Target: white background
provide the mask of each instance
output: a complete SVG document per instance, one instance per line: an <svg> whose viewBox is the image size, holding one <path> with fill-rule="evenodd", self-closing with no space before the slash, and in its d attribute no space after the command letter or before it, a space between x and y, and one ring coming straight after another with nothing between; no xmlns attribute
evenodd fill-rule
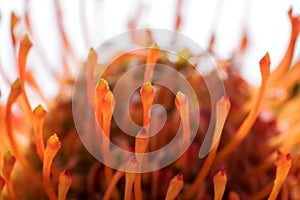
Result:
<svg viewBox="0 0 300 200"><path fill-rule="evenodd" d="M278 63L284 54L288 44L291 27L287 13L290 7L294 7L294 13L300 13L300 1L294 0L205 0L183 0L183 23L181 32L195 41L202 47L207 47L209 37L213 28L217 29L216 53L223 58L228 58L238 46L245 26L249 34L249 45L242 67L242 73L251 84L256 85L260 83L260 76L258 62L267 50L270 55L273 69ZM65 28L78 57L83 59L88 53L89 46L96 47L103 41L117 34L127 30L127 22L134 14L142 1L144 5L137 28L149 27L170 29L174 27L175 10L177 1L171 0L147 0L141 1L135 0L61 0ZM34 32L34 46L45 50L47 61L33 58L39 53L31 52L29 63L35 73L39 73L43 80L43 66L46 61L55 67L60 65L61 42L55 22L54 1L46 0L30 0L30 16ZM19 0L0 0L1 21L0 26L0 63L12 81L16 78L15 62L9 36L10 16L12 10L19 16L24 15L24 2ZM17 34L22 35L27 31L22 25L17 28ZM9 93L0 79L0 87L4 96ZM296 60L300 58L299 41L295 53ZM55 83L53 87L47 88L47 93L55 93ZM83 10L86 23L82 23L81 10ZM220 18L217 24L215 18L216 13ZM88 39L83 39L85 33Z"/></svg>

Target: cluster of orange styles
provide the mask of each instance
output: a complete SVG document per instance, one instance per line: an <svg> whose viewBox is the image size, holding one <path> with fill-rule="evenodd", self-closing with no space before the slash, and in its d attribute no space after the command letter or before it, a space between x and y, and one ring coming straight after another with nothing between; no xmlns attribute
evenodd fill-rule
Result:
<svg viewBox="0 0 300 200"><path fill-rule="evenodd" d="M214 52L214 34L208 50L217 60L217 68L223 75L224 84L227 95L220 98L216 106L215 136L221 134L207 156L200 160L198 153L205 136L211 116L211 102L208 90L202 77L185 61L169 59L152 38L149 30L148 42L149 48L137 54L124 52L122 58L112 62L94 88L95 72L99 66L97 62L100 56L92 48L84 65L87 69L87 93L96 93L86 105L94 108L97 121L108 140L133 153L145 153L159 149L171 141L181 124L183 132L182 143L190 143L190 124L195 116L199 117L200 122L196 137L187 150L178 160L159 170L145 173L130 173L108 167L89 154L79 138L73 121L72 108L72 93L70 89L74 84L75 78L72 74L71 60L78 61L63 25L59 1L55 1L58 15L58 29L61 35L64 50L62 75L46 65L44 73L49 73L59 85L59 93L55 99L46 98L35 76L26 68L28 54L35 46L27 6L23 18L11 13L11 43L15 53L18 75L14 82L5 73L1 65L1 76L10 89L6 103L0 106L0 199L48 199L52 200L79 199L123 199L127 200L154 199L213 199L217 200L224 199L236 200L241 199L300 199L300 119L298 111L300 112L300 60L292 65L295 45L300 31L300 16L294 16L291 9L288 13L291 24L290 41L284 56L276 68L270 72L270 58L267 52L257 64L261 72L261 82L258 88L251 86L243 79L235 66L239 64L238 57L242 56L247 45L247 39L245 35L233 58L226 60L218 59ZM133 59L145 65L143 85L133 94L138 97L131 100L129 109L133 121L144 127L133 137L127 135L118 127L113 118L114 108L116 100L112 91L116 82ZM196 92L200 111L196 113L189 109L189 100L183 92L173 94L168 88L152 83L153 73L157 63L171 66L177 71L184 75ZM167 115L166 123L159 133L152 137L148 137L151 120L149 113L153 104L160 104L165 108ZM133 156L123 164L132 169L138 168L145 159ZM103 160L109 160L110 147L106 140L97 142L104 156ZM15 27L20 23L25 23L28 36L21 37L15 33ZM28 89L43 100L39 106L32 107ZM181 27L181 13L179 8L175 22L175 31ZM187 48L182 53L186 59L193 56ZM129 23L129 28L134 30L136 23L133 18Z"/></svg>

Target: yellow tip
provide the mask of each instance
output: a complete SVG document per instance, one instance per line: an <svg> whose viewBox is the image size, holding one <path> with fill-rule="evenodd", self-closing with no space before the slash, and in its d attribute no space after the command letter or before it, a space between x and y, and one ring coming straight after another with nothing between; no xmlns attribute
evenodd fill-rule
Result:
<svg viewBox="0 0 300 200"><path fill-rule="evenodd" d="M140 90L140 92L142 96L144 95L149 96L147 95L152 95L150 96L154 95L154 89L151 83L149 82L148 82L144 83L144 84Z"/></svg>
<svg viewBox="0 0 300 200"><path fill-rule="evenodd" d="M142 89L148 92L152 91L153 89L152 84L150 82L146 82L143 86Z"/></svg>
<svg viewBox="0 0 300 200"><path fill-rule="evenodd" d="M159 47L157 43L155 42L154 42L150 45L150 49L151 48L159 49Z"/></svg>
<svg viewBox="0 0 300 200"><path fill-rule="evenodd" d="M260 60L259 65L260 63L260 68L263 81L264 80L266 80L270 75L270 64L271 64L270 60L269 53L267 52L264 57Z"/></svg>
<svg viewBox="0 0 300 200"><path fill-rule="evenodd" d="M13 82L12 86L13 90L15 88L21 88L21 83L19 78L17 79Z"/></svg>
<svg viewBox="0 0 300 200"><path fill-rule="evenodd" d="M40 103L34 110L35 111L33 111L35 115L43 117L47 114L47 112Z"/></svg>
<svg viewBox="0 0 300 200"><path fill-rule="evenodd" d="M28 35L26 34L23 38L21 42L22 44L26 46L26 48L30 49L30 48L32 45L32 43Z"/></svg>
<svg viewBox="0 0 300 200"><path fill-rule="evenodd" d="M114 100L114 96L112 92L110 91L108 91L103 100L103 101L108 102L113 102Z"/></svg>
<svg viewBox="0 0 300 200"><path fill-rule="evenodd" d="M60 148L61 144L57 135L55 133L51 136L50 136L47 142L48 145L53 148Z"/></svg>
<svg viewBox="0 0 300 200"><path fill-rule="evenodd" d="M103 90L104 89L108 90L109 89L108 82L104 79L100 79L97 86L97 89Z"/></svg>
<svg viewBox="0 0 300 200"><path fill-rule="evenodd" d="M13 157L14 157L11 151L7 151L4 157L5 159L9 159Z"/></svg>
<svg viewBox="0 0 300 200"><path fill-rule="evenodd" d="M186 98L186 97L183 93L179 91L178 93L177 91L176 98L181 102L183 102Z"/></svg>
<svg viewBox="0 0 300 200"><path fill-rule="evenodd" d="M97 52L93 49L95 48L90 48L90 50L89 54L92 55L96 53Z"/></svg>

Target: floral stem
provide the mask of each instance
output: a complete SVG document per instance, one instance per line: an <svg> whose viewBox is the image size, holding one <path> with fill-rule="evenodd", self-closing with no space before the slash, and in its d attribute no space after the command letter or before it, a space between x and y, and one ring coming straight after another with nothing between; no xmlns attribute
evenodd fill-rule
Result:
<svg viewBox="0 0 300 200"><path fill-rule="evenodd" d="M223 160L238 147L245 138L255 121L258 115L262 105L266 88L266 86L270 73L270 61L268 53L266 53L266 55L261 59L260 64L261 73L262 77L262 81L258 94L255 99L253 107L248 115L238 130L235 136L230 141L218 154L216 158L217 162Z"/></svg>
<svg viewBox="0 0 300 200"><path fill-rule="evenodd" d="M275 200L277 197L282 186L286 179L291 167L292 163L291 158L289 154L281 154L278 159L276 163L276 176L272 190L268 198L268 200Z"/></svg>
<svg viewBox="0 0 300 200"><path fill-rule="evenodd" d="M271 87L279 81L277 80L280 80L288 70L291 64L294 52L294 48L300 31L300 17L298 16L295 17L294 18L292 9L290 9L288 13L292 27L292 29L289 44L284 56L281 61L279 65L277 67L272 73L269 80L268 87Z"/></svg>
<svg viewBox="0 0 300 200"><path fill-rule="evenodd" d="M114 175L107 188L104 195L103 200L109 200L113 191L116 187L116 186L119 181L124 175L125 173L122 171L117 170Z"/></svg>
<svg viewBox="0 0 300 200"><path fill-rule="evenodd" d="M110 147L109 143L110 137L110 128L112 116L115 104L115 100L112 92L110 91L109 90L105 96L104 95L103 102L103 107L102 111L103 115L103 131L106 138L103 138L103 153L104 159L106 162L110 162L109 157L108 157L110 154ZM105 166L105 174L107 182L108 183L109 183L113 175L113 173L112 169L107 166Z"/></svg>
<svg viewBox="0 0 300 200"><path fill-rule="evenodd" d="M187 190L184 194L184 196L188 199L192 198L197 192L203 182L208 174L215 159L218 147L220 142L221 136L222 131L229 112L231 105L228 97L223 97L217 102L216 117L216 126L214 132L214 136L219 136L219 138L216 138L217 141L207 157L203 165L196 178L192 184ZM223 107L225 107L225 114L223 111Z"/></svg>
<svg viewBox="0 0 300 200"><path fill-rule="evenodd" d="M94 94L94 71L96 67L97 63L98 56L94 49L92 47L88 56L88 57L86 65L87 71L87 95L89 104L92 108L94 106L93 99L92 101Z"/></svg>
<svg viewBox="0 0 300 200"><path fill-rule="evenodd" d="M47 111L40 105L39 105L34 109L33 114L33 125L35 142L37 150L37 152L41 160L45 159L44 158L44 149L43 132L43 126L47 113Z"/></svg>
<svg viewBox="0 0 300 200"><path fill-rule="evenodd" d="M144 128L137 134L136 138L135 147L136 158L138 163L140 167L140 171L142 170L143 160L143 153L147 152L148 147L149 143L149 137L145 128ZM142 175L141 173L137 173L135 177L134 190L135 195L135 199L142 199L142 189L141 187Z"/></svg>
<svg viewBox="0 0 300 200"><path fill-rule="evenodd" d="M18 79L12 84L11 89L7 103L5 116L5 120L7 131L8 136L11 146L13 152L15 157L19 161L22 166L28 173L29 177L31 177L34 184L37 188L40 186L40 180L36 173L35 173L33 168L29 165L27 161L21 153L18 143L16 141L15 136L13 131L12 122L13 115L11 110L13 105L21 93L22 92L20 80Z"/></svg>
<svg viewBox="0 0 300 200"><path fill-rule="evenodd" d="M4 162L2 171L6 184L7 191L9 199L12 200L16 200L17 198L15 194L13 185L12 184L11 177L11 173L15 164L16 160L16 159L9 150L5 155L4 158Z"/></svg>
<svg viewBox="0 0 300 200"><path fill-rule="evenodd" d="M27 56L32 46L32 44L28 36L26 34L25 36L21 42L20 47L20 49L18 55L18 65L20 80L22 92L22 94L21 94L25 104L25 112L27 117L29 121L31 121L32 115L32 111L30 105L25 89L26 68Z"/></svg>
<svg viewBox="0 0 300 200"><path fill-rule="evenodd" d="M72 183L72 178L70 172L68 170L64 170L64 171L60 173L58 187L58 200L66 200L67 193Z"/></svg>
<svg viewBox="0 0 300 200"><path fill-rule="evenodd" d="M227 178L226 173L224 169L223 169L220 171L215 175L214 175L213 179L214 187L214 200L222 200L222 198L224 194L226 186L227 180Z"/></svg>
<svg viewBox="0 0 300 200"><path fill-rule="evenodd" d="M179 175L174 176L171 180L169 184L165 200L174 200L178 195L182 189L184 185L184 182L182 174L177 174Z"/></svg>
<svg viewBox="0 0 300 200"><path fill-rule="evenodd" d="M160 55L160 50L157 44L155 43L154 43L149 47L146 62L146 67L144 77L144 83L151 82L153 73L154 67Z"/></svg>
<svg viewBox="0 0 300 200"><path fill-rule="evenodd" d="M54 158L61 146L61 144L56 134L53 134L47 141L47 143L44 154L43 171L43 178L44 188L50 200L57 200L57 196L55 193L51 183L50 172L51 174L51 168L53 161Z"/></svg>
<svg viewBox="0 0 300 200"><path fill-rule="evenodd" d="M134 155L130 157L125 164L125 167L127 171L125 174L125 187L124 196L124 200L131 200L132 196L132 190L135 180L136 173L138 169L138 163L135 156Z"/></svg>

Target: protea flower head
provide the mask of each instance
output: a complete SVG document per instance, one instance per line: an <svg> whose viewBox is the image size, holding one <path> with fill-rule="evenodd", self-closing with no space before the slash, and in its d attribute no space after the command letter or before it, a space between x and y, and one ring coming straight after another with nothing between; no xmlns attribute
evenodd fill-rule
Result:
<svg viewBox="0 0 300 200"><path fill-rule="evenodd" d="M1 132L0 147L0 199L125 199L233 199L300 199L300 153L299 149L300 137L300 116L299 76L300 60L292 66L292 61L296 42L300 31L300 16L294 15L291 9L288 13L291 24L291 32L289 44L282 60L274 70L270 70L272 55L265 53L255 67L260 69L261 81L259 87L253 87L244 80L235 66L240 64L239 59L247 45L245 36L233 59L220 59L214 52L214 34L207 50L215 60L216 68L200 75L196 67L204 56L196 54L187 46L179 50L175 57L163 48L156 38L153 30L133 31L126 33L133 45L142 45L147 47L130 51L121 50L112 53L115 59L109 61L107 67L102 64L105 58L102 51L91 48L77 76L73 75L72 64L82 62L75 54L62 22L62 12L59 1L55 1L58 29L61 36L64 53L62 57L62 74L57 73L47 66L40 66L44 73L48 73L58 86L59 91L55 99L48 98L38 83L38 79L27 66L27 55L36 48L28 8L26 7L24 16L11 15L11 39L16 61L17 76L13 82L4 72L0 74L10 87L5 103L0 105L0 128ZM148 153L158 151L172 142L174 138L178 139L170 147L167 155L158 154L157 159L181 152L175 160L163 166L159 162L155 163ZM180 79L172 79L168 75L174 72L187 82L194 94L193 98L182 89ZM213 83L222 82L224 94L217 90L211 91L205 80L209 80ZM126 122L129 118L140 129L135 129L130 136L120 126L131 126ZM178 1L177 15L174 29L179 30L181 26L181 7L182 1ZM19 23L25 23L27 35L20 37L14 30ZM138 87L131 91L125 90L136 78L140 81ZM126 103L127 115L120 114L120 102ZM38 96L41 101L35 108L30 103L34 96ZM139 66L139 77L129 73L135 66ZM123 157L111 144L127 152L128 157ZM136 22L134 17L128 24L130 29L136 29ZM147 166L156 164L156 170L145 170ZM176 43L177 32L168 39ZM158 104L163 110L164 117L160 118L161 109L156 109ZM213 130L210 138L205 138L209 129ZM168 66L171 70L163 72L163 66ZM160 127L160 121L166 122ZM87 141L91 148L86 148ZM77 123L80 118L80 129ZM118 85L119 80L125 81ZM203 143L209 144L203 147Z"/></svg>

